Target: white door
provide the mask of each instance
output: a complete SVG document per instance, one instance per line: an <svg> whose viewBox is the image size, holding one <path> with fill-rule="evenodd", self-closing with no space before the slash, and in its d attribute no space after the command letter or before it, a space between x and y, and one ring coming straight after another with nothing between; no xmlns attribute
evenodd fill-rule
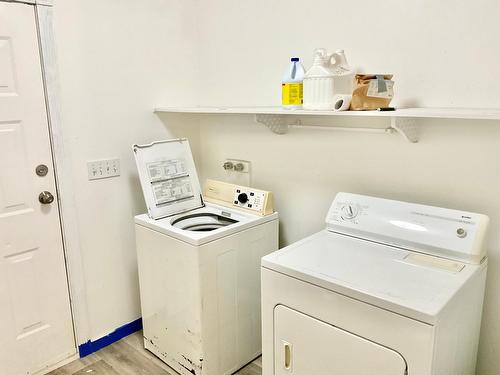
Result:
<svg viewBox="0 0 500 375"><path fill-rule="evenodd" d="M52 159L37 37L34 7L26 4L0 2L0 375L34 374L76 353L62 243ZM46 194L46 204L39 203L39 193L49 191L56 199L50 204L50 196ZM43 164L49 169L45 177L35 174L36 167Z"/></svg>
<svg viewBox="0 0 500 375"><path fill-rule="evenodd" d="M365 375L369 374L378 375L405 375L407 368L406 363L401 355L390 349L298 312L279 304L275 309L274 319L275 329L275 375Z"/></svg>

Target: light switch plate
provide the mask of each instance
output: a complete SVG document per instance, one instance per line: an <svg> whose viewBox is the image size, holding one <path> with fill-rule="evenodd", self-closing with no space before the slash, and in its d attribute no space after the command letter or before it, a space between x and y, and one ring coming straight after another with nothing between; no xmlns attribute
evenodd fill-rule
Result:
<svg viewBox="0 0 500 375"><path fill-rule="evenodd" d="M87 161L88 173L88 179L93 180L106 178L120 176L120 160L117 158L113 159L107 159L91 161Z"/></svg>

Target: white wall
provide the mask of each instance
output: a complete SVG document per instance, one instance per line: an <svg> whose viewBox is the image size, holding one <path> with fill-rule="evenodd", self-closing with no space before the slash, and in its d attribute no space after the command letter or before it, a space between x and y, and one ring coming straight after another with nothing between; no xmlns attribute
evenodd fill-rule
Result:
<svg viewBox="0 0 500 375"><path fill-rule="evenodd" d="M392 0L383 2L362 0L355 3L326 0L301 1L289 0L238 2L227 0L200 1L200 87L206 88L200 99L201 105L278 105L280 100L280 80L291 56L299 56L310 64L313 48L345 49L350 63L368 73L395 73L397 99L394 103L427 106L499 107L500 91L491 81L500 76L498 31L499 1L483 0L477 2L435 1L429 0L409 2ZM200 122L202 176L225 178L220 166L225 157L251 160L253 185L274 191L281 220L281 243L287 244L322 228L325 214L336 192L347 191L485 213L491 217L491 230L489 238L490 266L479 357L478 375L497 375L500 364L500 202L500 122L458 121L421 121L421 143L411 144L394 135L298 130L279 137L251 120L251 116L209 116L194 120ZM369 120L335 120L336 125L368 126L375 124Z"/></svg>
<svg viewBox="0 0 500 375"><path fill-rule="evenodd" d="M199 3L200 55L200 71L205 91L200 93L201 103L207 105L278 105L281 99L280 82L291 56L300 56L307 65L312 61L313 50L321 46L332 51L343 48L351 65L368 73L391 73L395 75L397 99L394 103L428 106L498 107L498 90L491 80L500 74L499 55L500 44L497 38L497 20L500 13L500 2L493 0L480 0L473 2L418 0L414 2L391 0L381 2L366 0L353 2L336 0L313 0L306 3L298 0L257 0L249 2L226 0L207 0Z"/></svg>
<svg viewBox="0 0 500 375"><path fill-rule="evenodd" d="M86 325L80 323L78 335L79 343L104 336L115 329L140 317L140 313L133 219L134 214L145 212L144 205L136 174L131 147L133 143L141 143L171 137L175 129L167 129L152 110L155 103L191 104L196 69L195 48L194 1L179 0L117 1L87 0L57 0L55 6L55 31L57 39L63 108L63 133L66 146L71 158L73 184L79 231L81 254L85 284L82 288L86 293L76 301L81 312L87 310ZM104 180L87 181L86 161L114 157L121 159L121 177ZM188 130L178 135L190 135Z"/></svg>
<svg viewBox="0 0 500 375"><path fill-rule="evenodd" d="M97 338L138 317L139 309L132 216L144 210L129 145L172 135L190 136L201 177L225 177L219 165L227 157L251 160L253 185L274 191L281 218L281 244L289 243L322 228L325 213L336 192L342 190L476 211L490 215L492 231L489 238L490 266L478 375L496 375L500 350L500 237L498 232L500 205L495 193L500 190L500 122L422 121L420 144L408 144L397 136L336 132L295 131L285 136L274 135L247 116L155 116L151 108L161 105L278 105L280 96L280 78L291 56L299 55L308 65L315 47L345 48L350 64L367 72L394 72L398 105L498 107L500 92L491 82L500 72L496 23L500 5L495 0L483 0L473 3L425 0L411 4L392 0L381 3L361 0L354 10L352 3L328 0L296 1L264 1L196 0L101 1L56 0L56 15L64 109L65 139L71 148L87 295L90 326L89 338ZM121 178L92 182L86 181L86 160L119 156L123 162ZM384 125L384 121L354 120L335 120L335 125Z"/></svg>

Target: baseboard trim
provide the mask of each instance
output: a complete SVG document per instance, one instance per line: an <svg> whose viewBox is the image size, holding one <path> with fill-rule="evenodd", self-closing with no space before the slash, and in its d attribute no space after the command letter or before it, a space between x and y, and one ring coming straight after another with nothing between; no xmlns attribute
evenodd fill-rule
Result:
<svg viewBox="0 0 500 375"><path fill-rule="evenodd" d="M109 334L94 341L90 340L84 343L79 346L79 351L80 359L99 350L133 333L142 329L142 319L140 318L118 328L114 331Z"/></svg>

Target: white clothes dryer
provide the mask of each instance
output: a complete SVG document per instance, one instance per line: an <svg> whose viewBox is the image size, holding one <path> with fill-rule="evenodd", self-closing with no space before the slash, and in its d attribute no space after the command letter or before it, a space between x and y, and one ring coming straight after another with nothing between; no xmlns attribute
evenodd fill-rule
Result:
<svg viewBox="0 0 500 375"><path fill-rule="evenodd" d="M272 193L261 190L208 180L202 195L188 141L183 139L133 146L148 212L135 217L136 240L144 339L145 347L178 372L185 375L218 375L231 374L261 354L260 258L278 248L278 214L272 211Z"/></svg>
<svg viewBox="0 0 500 375"><path fill-rule="evenodd" d="M485 215L344 193L338 193L326 217L326 229L264 257L262 263L263 357L263 375L310 375L331 374L354 375L366 374L383 375L474 375L487 267L484 239L489 220Z"/></svg>

